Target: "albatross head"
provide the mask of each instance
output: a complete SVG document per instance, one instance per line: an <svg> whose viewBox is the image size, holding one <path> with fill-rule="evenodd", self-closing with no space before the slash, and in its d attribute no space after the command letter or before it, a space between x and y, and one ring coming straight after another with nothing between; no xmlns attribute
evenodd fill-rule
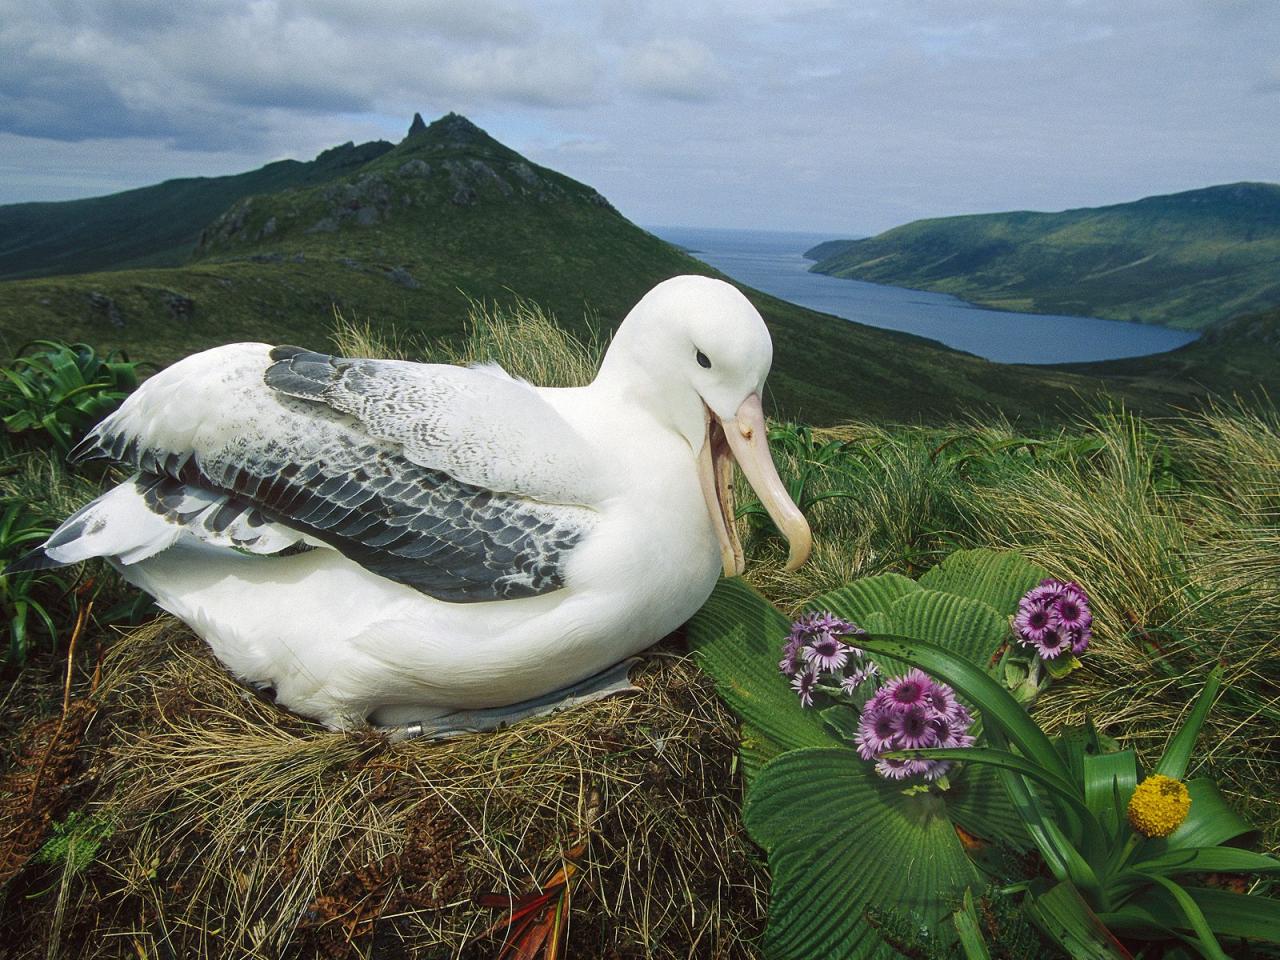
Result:
<svg viewBox="0 0 1280 960"><path fill-rule="evenodd" d="M769 450L761 396L772 358L772 341L763 319L742 293L728 283L702 276L681 276L662 282L643 297L617 330L601 369L601 377L623 379L652 413L685 436L696 456L700 481L720 546L726 576L743 572L743 551L735 531L732 486L732 459L736 461L790 547L786 570L795 570L807 559L811 546L811 529L779 478Z"/></svg>

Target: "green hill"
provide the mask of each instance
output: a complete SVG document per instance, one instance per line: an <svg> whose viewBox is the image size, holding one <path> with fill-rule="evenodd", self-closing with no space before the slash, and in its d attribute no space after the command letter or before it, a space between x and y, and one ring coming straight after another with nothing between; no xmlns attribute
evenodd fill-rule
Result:
<svg viewBox="0 0 1280 960"><path fill-rule="evenodd" d="M1111 206L1050 213L1016 212L915 221L868 239L828 242L808 252L817 273L948 293L985 306L1013 311L1095 316L1199 329L1225 318L1280 305L1280 184L1236 183Z"/></svg>
<svg viewBox="0 0 1280 960"><path fill-rule="evenodd" d="M0 205L0 280L143 266L174 266L188 260L203 227L238 200L248 195L325 182L358 168L392 148L391 143L376 141L357 146L350 142L325 151L308 163L286 159L240 175L206 178L185 178L102 197L71 201Z"/></svg>
<svg viewBox="0 0 1280 960"><path fill-rule="evenodd" d="M1185 393L1181 404L1186 405L1207 394L1248 399L1261 394L1280 401L1280 308L1242 316L1212 326L1199 340L1173 351L1155 355L1089 363L1059 365L1058 370L1105 378L1120 390L1156 390L1171 395L1177 391Z"/></svg>
<svg viewBox="0 0 1280 960"><path fill-rule="evenodd" d="M418 117L405 140L333 175L316 170L313 180L231 200L222 214L205 218L206 207L173 208L172 234L196 238L192 256L183 264L0 282L0 349L11 353L31 338L55 336L164 363L208 346L250 338L325 348L335 306L349 318L387 324L417 340L459 336L472 299L532 299L574 330L593 324L606 334L648 288L671 275L716 271L625 220L596 190L527 160L452 113L427 127ZM821 425L852 417L899 421L948 419L965 410L996 408L1013 417L1056 417L1078 408L1107 384L1079 373L995 364L916 337L854 324L747 290L768 321L776 344L771 390L777 412ZM1140 409L1164 409L1169 390L1146 382L1126 391L1125 400ZM70 237L54 258L66 263L78 255ZM102 233L104 221L88 217L83 229Z"/></svg>

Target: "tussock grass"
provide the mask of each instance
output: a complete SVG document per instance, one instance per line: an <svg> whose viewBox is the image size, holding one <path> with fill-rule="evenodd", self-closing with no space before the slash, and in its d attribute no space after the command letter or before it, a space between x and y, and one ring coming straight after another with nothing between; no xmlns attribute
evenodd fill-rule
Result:
<svg viewBox="0 0 1280 960"><path fill-rule="evenodd" d="M647 658L634 677L643 691L481 736L440 743L392 743L375 734L335 734L296 719L234 682L188 629L166 617L118 641L102 666L92 752L99 766L87 808L115 826L97 861L61 906L63 937L85 956L117 956L122 936L144 955L260 957L334 955L492 956L497 942L489 938L463 948L497 917L471 901L484 890L516 895L530 890L560 862L560 854L584 834L590 843L574 888L570 956L750 957L768 884L739 825L733 723L690 660L669 650ZM17 955L44 955L42 929L20 930L23 918L10 915L7 943L28 943Z"/></svg>
<svg viewBox="0 0 1280 960"><path fill-rule="evenodd" d="M459 347L443 341L435 346L432 352L435 361L466 365L497 363L509 374L539 386L558 387L584 386L594 379L605 349L604 343L595 333L582 340L559 326L554 317L533 302L517 297L510 306L471 300L465 327L465 337Z"/></svg>
<svg viewBox="0 0 1280 960"><path fill-rule="evenodd" d="M819 434L852 441L841 459L817 472L814 488L847 490L850 495L821 502L811 511L817 548L810 563L792 575L773 572L783 555L777 538L757 535L748 542L765 561L747 573L786 609L854 577L892 570L915 575L954 548L981 546L1019 550L1061 578L1078 580L1093 598L1095 640L1081 670L1049 691L1036 709L1048 725L1080 721L1087 715L1151 759L1158 755L1215 661L1226 667L1224 690L1201 740L1200 771L1218 777L1243 812L1264 829L1269 849L1280 847L1280 800L1273 786L1280 775L1280 452L1280 421L1274 408L1217 408L1156 422L1106 408L1054 435L1026 438L1000 422L944 429L884 428L857 423ZM796 477L803 466L793 456L779 464L784 476Z"/></svg>

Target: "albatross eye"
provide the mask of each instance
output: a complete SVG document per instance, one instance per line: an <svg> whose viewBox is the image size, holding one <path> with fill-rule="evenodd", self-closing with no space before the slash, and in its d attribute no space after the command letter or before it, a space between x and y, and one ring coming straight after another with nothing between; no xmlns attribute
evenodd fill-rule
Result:
<svg viewBox="0 0 1280 960"><path fill-rule="evenodd" d="M710 359L700 350L696 350L696 360L701 367L709 369L712 365Z"/></svg>

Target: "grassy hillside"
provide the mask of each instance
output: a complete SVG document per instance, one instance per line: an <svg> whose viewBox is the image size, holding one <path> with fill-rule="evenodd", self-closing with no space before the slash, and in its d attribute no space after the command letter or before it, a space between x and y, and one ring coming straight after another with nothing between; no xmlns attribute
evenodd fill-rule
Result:
<svg viewBox="0 0 1280 960"><path fill-rule="evenodd" d="M1087 315L1200 329L1227 317L1280 305L1280 184L1237 183L1099 208L1087 208L1054 213L1017 212L916 221L865 240L828 242L810 251L815 271L842 277L949 293L985 306L1014 311Z"/></svg>
<svg viewBox="0 0 1280 960"><path fill-rule="evenodd" d="M630 223L590 187L528 161L452 113L428 126L417 123L401 143L332 178L241 198L200 230L192 260L179 267L133 269L0 282L0 350L11 354L33 337L54 336L163 363L207 346L248 339L326 347L335 306L349 318L389 326L418 341L460 336L472 299L509 302L519 296L535 301L575 333L592 325L606 335L648 288L671 275L716 271ZM1081 373L994 364L912 336L862 326L749 292L773 329L776 351L772 390L777 412L823 425L858 416L892 421L943 420L961 409L997 409L1010 417L1057 418L1086 404L1105 384ZM1136 409L1164 409L1171 393L1165 385L1145 382L1126 388L1122 397Z"/></svg>
<svg viewBox="0 0 1280 960"><path fill-rule="evenodd" d="M310 184L322 183L356 169L390 149L392 145L379 140L357 146L349 142L326 151L310 162L283 160L236 176L185 178L107 196L64 202L25 203L0 206L0 280L142 266L172 266L187 261L203 227L242 197Z"/></svg>
<svg viewBox="0 0 1280 960"><path fill-rule="evenodd" d="M1060 365L1059 370L1106 378L1122 389L1185 390L1188 404L1208 392L1227 398L1236 395L1246 399L1262 394L1280 399L1280 308L1244 315L1214 326L1197 341L1168 353L1100 362Z"/></svg>

